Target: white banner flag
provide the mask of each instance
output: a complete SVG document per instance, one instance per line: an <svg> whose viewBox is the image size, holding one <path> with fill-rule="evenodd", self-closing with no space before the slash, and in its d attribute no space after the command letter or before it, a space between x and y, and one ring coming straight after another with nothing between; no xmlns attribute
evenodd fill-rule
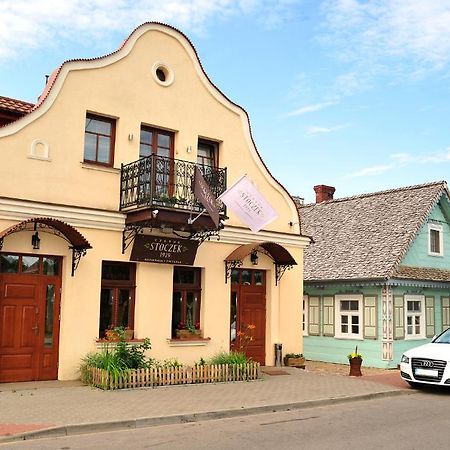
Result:
<svg viewBox="0 0 450 450"><path fill-rule="evenodd" d="M251 229L255 233L262 229L266 225L278 217L277 213L256 188L254 184L244 175L239 179L228 189L222 194L218 198L230 208L237 217Z"/></svg>

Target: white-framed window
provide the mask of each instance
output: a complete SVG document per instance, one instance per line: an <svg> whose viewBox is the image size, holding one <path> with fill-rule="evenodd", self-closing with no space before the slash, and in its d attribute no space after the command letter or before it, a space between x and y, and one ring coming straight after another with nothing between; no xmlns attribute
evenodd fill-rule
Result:
<svg viewBox="0 0 450 450"><path fill-rule="evenodd" d="M303 329L302 331L304 336L308 336L308 310L309 308L308 295L304 295L303 298Z"/></svg>
<svg viewBox="0 0 450 450"><path fill-rule="evenodd" d="M422 295L405 295L405 339L423 339L426 337L425 320L425 297Z"/></svg>
<svg viewBox="0 0 450 450"><path fill-rule="evenodd" d="M363 339L363 314L362 303L363 295L350 294L352 295L335 295L335 337L341 338L358 339Z"/></svg>
<svg viewBox="0 0 450 450"><path fill-rule="evenodd" d="M433 223L429 223L428 228L428 254L435 256L443 256L443 229L442 225L440 225Z"/></svg>

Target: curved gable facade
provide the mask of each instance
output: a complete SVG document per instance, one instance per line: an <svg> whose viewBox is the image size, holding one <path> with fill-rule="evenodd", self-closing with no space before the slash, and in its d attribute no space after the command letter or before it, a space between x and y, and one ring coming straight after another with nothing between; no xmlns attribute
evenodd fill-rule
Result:
<svg viewBox="0 0 450 450"><path fill-rule="evenodd" d="M45 254L56 258L61 294L52 300L61 310L61 321L53 326L53 352L49 364L59 364L58 377L62 379L74 378L80 358L105 334L105 326L121 325L132 327L136 338L151 337L155 357L175 357L187 362L239 345L229 337L244 320L258 322L259 347L253 355L263 363L273 363L273 343L282 341L287 351L301 351L299 301L302 290L303 249L310 241L301 235L296 207L288 193L272 176L260 157L253 141L247 113L227 98L208 78L190 41L179 30L157 23L147 23L137 28L116 52L97 59L67 61L54 72L34 109L22 118L0 129L1 174L0 224L2 230L33 217L48 217L61 220L80 230L93 246L87 252L67 247L62 237L40 229L24 229L2 241L3 273L17 258L18 270L11 277L21 281L29 257L37 258L42 268ZM220 210L220 224L215 224L193 193L193 174L197 165L216 196L245 174L275 211L278 217L257 233L251 232L229 208ZM138 234L159 245L166 243L174 248L187 242L200 242L193 261L167 260L138 256ZM273 242L284 247L297 264L283 268L260 246L260 242ZM240 311L233 302L237 292L245 298L247 282L259 285L259 305ZM200 343L179 342L176 331L188 320L198 325L203 337ZM240 261L223 262L240 245L254 243L254 250ZM43 369L32 366L24 377L42 378ZM177 282L184 273L195 284L188 289ZM45 308L36 297L29 304ZM35 238L32 249L29 241L38 233L39 247ZM30 361L42 361L42 356L32 355ZM14 378L12 368L2 379ZM234 289L231 277L240 287Z"/></svg>

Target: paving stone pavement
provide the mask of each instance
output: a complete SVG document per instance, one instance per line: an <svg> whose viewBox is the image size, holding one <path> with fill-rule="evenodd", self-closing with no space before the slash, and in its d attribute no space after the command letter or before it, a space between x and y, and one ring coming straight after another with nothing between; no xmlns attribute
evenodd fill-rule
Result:
<svg viewBox="0 0 450 450"><path fill-rule="evenodd" d="M180 415L189 415L212 412L245 410L252 408L320 401L331 401L375 395L395 395L403 391L407 392L410 388L405 382L398 383L398 372L387 371L378 375L358 378L321 372L314 372L291 368L281 368L287 375L273 375L263 374L261 381L190 385L111 391L103 391L82 385L76 382L55 382L0 384L0 435L15 434L34 429L110 422Z"/></svg>

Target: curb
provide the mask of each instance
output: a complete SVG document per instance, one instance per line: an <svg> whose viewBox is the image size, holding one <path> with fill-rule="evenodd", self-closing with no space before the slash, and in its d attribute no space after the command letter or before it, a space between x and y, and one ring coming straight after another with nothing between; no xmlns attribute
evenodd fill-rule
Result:
<svg viewBox="0 0 450 450"><path fill-rule="evenodd" d="M143 428L156 426L189 423L251 415L303 409L359 401L414 394L414 391L406 390L393 390L388 391L356 395L295 402L291 403L278 404L226 410L166 416L139 418L114 421L67 425L11 435L0 436L0 444L19 441L55 437L61 437L101 432Z"/></svg>

